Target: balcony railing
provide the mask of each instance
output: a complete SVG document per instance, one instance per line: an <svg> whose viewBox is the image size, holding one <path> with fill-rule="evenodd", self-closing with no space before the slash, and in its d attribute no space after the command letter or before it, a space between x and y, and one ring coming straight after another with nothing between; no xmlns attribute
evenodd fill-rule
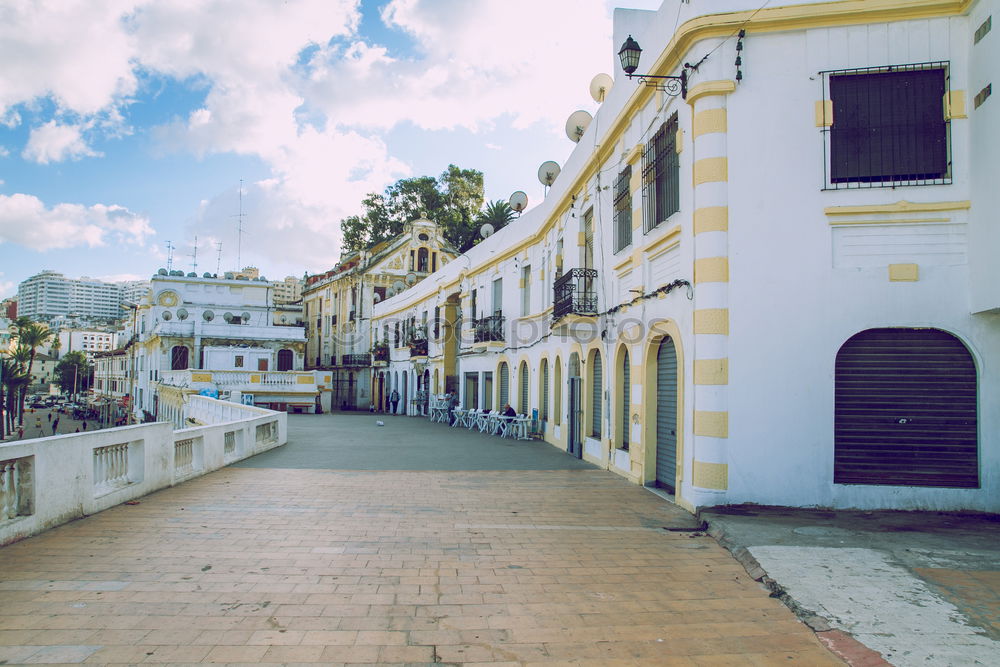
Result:
<svg viewBox="0 0 1000 667"><path fill-rule="evenodd" d="M598 273L595 269L574 268L569 270L554 282L554 295L553 318L557 319L567 314L596 315L598 311L596 284Z"/></svg>
<svg viewBox="0 0 1000 667"><path fill-rule="evenodd" d="M427 356L428 352L428 342L426 338L420 339L413 339L409 341L408 345L411 357L418 356Z"/></svg>
<svg viewBox="0 0 1000 667"><path fill-rule="evenodd" d="M342 356L342 365L348 367L365 367L370 366L371 359L369 354L346 354Z"/></svg>
<svg viewBox="0 0 1000 667"><path fill-rule="evenodd" d="M372 348L372 353L373 361L378 362L385 362L389 361L389 348L387 344L383 346L377 346Z"/></svg>
<svg viewBox="0 0 1000 667"><path fill-rule="evenodd" d="M504 328L505 318L500 315L494 315L474 320L474 342L484 342L505 341Z"/></svg>

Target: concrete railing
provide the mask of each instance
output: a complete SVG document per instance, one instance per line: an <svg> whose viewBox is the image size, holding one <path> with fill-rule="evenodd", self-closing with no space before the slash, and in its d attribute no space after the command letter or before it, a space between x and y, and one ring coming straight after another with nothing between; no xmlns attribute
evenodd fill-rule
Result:
<svg viewBox="0 0 1000 667"><path fill-rule="evenodd" d="M86 516L223 467L233 462L285 444L287 436L287 414L198 396L192 397L189 407L206 425L174 430L170 423L161 422L27 440L0 445L0 545L7 544L81 517Z"/></svg>
<svg viewBox="0 0 1000 667"><path fill-rule="evenodd" d="M245 371L223 370L189 370L161 371L159 381L163 384L178 387L204 387L213 386L217 388L234 387L282 386L301 386L303 391L312 391L316 383L315 372L311 371Z"/></svg>

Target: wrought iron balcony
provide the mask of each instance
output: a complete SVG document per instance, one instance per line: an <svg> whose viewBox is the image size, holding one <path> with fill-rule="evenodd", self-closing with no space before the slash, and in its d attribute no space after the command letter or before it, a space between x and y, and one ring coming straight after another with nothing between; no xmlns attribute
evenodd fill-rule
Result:
<svg viewBox="0 0 1000 667"><path fill-rule="evenodd" d="M370 354L346 354L342 356L342 365L346 367L365 367L370 366L371 362Z"/></svg>
<svg viewBox="0 0 1000 667"><path fill-rule="evenodd" d="M484 342L505 341L504 328L505 318L499 314L474 320L474 342Z"/></svg>
<svg viewBox="0 0 1000 667"><path fill-rule="evenodd" d="M377 345L372 348L372 353L373 361L378 362L385 362L389 361L389 348L387 344L382 345Z"/></svg>
<svg viewBox="0 0 1000 667"><path fill-rule="evenodd" d="M553 318L557 319L567 314L596 315L598 311L596 285L598 273L595 269L574 268L569 270L554 282L554 295Z"/></svg>

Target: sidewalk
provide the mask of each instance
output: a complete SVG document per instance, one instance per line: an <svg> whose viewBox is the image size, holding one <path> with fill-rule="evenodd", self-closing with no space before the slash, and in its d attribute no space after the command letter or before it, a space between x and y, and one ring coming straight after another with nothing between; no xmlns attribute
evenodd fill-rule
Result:
<svg viewBox="0 0 1000 667"><path fill-rule="evenodd" d="M708 522L708 531L742 563L753 578L763 582L822 637L835 642L843 631L898 667L914 665L996 665L1000 654L1000 515L919 512L820 510L744 505L702 510L698 516ZM853 657L866 659L862 651Z"/></svg>

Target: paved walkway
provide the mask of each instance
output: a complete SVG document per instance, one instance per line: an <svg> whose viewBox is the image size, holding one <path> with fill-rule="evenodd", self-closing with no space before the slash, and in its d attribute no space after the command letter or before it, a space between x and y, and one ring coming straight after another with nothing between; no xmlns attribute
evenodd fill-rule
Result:
<svg viewBox="0 0 1000 667"><path fill-rule="evenodd" d="M745 573L744 569L710 537L692 530L693 517L648 491L558 453L565 469L429 470L365 470L359 461L352 470L282 468L279 455L268 468L231 467L0 549L0 660L9 664L262 663L496 664L689 665L726 664L838 664L805 625ZM336 417L304 416L290 418L295 438L282 452L293 459L318 442L302 443L296 434L321 426L327 448L344 439ZM392 428L344 424L373 451ZM478 438L437 425L443 448ZM435 425L400 419L410 434Z"/></svg>

